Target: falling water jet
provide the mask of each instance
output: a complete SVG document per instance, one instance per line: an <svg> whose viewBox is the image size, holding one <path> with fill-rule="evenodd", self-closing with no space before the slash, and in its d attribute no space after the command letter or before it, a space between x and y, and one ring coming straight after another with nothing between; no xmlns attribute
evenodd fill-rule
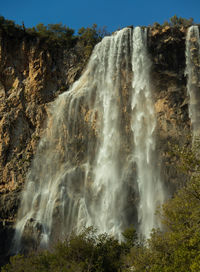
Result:
<svg viewBox="0 0 200 272"><path fill-rule="evenodd" d="M199 30L198 26L192 26L188 29L186 39L186 65L185 74L187 77L187 91L189 98L189 115L191 122L193 141L200 136L200 91L199 93L200 87L200 76L199 78L200 72L200 43Z"/></svg>
<svg viewBox="0 0 200 272"><path fill-rule="evenodd" d="M83 227L94 226L99 233L106 232L121 240L121 233L128 224L138 224L135 220L138 214L139 230L143 235L148 236L151 228L159 225L154 215L156 205L162 203L164 194L156 166L155 153L155 140L154 133L156 124L153 101L151 97L150 82L150 61L148 57L146 30L126 28L109 37L105 37L94 49L85 72L69 91L59 96L49 109L49 114L45 136L41 139L27 179L19 210L14 241L14 252L18 252L24 249L29 238L36 240L36 246L47 246L56 239L62 239L73 230L80 232ZM136 213L135 209L137 194L140 200ZM127 202L131 195L135 196L134 203Z"/></svg>
<svg viewBox="0 0 200 272"><path fill-rule="evenodd" d="M139 230L142 235L147 238L153 228L160 226L159 222L155 215L155 211L158 205L162 204L164 200L164 190L159 175L159 170L158 163L156 166L155 147L156 143L155 140L156 116L155 114L150 85L150 75L151 63L147 51L147 29L143 30L137 26L133 32L133 42L132 65L133 76L132 87L133 90L131 106L132 110L132 116L131 127L134 139L134 143L133 160L135 161L137 168L137 181L139 193L138 217L139 225Z"/></svg>

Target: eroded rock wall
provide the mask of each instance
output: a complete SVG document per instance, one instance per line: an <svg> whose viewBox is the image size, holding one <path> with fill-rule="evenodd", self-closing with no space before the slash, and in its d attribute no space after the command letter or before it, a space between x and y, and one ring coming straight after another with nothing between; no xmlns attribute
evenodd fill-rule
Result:
<svg viewBox="0 0 200 272"><path fill-rule="evenodd" d="M1 229L6 229L15 220L20 198L20 193L24 184L26 174L30 166L31 161L35 153L38 141L42 135L47 112L48 104L52 102L58 95L64 91L79 77L83 67L83 61L80 57L75 48L68 51L63 48L51 48L43 41L26 36L19 39L12 38L2 31L0 31L0 219ZM2 234L1 239L1 245L6 244L5 240L6 236ZM0 256L3 250L0 246ZM2 230L1 233L6 232Z"/></svg>
<svg viewBox="0 0 200 272"><path fill-rule="evenodd" d="M162 165L161 169L161 177L165 183L170 194L185 183L186 177L177 170L177 158L173 156L169 155L169 145L179 144L180 145L188 143L188 138L191 133L191 124L188 112L188 104L189 100L187 94L187 80L185 74L185 42L187 29L183 27L171 27L167 26L162 28L150 29L149 32L149 52L153 61L151 80L152 78L152 89L154 94L155 108L157 115L157 145L158 153L161 156L160 161Z"/></svg>

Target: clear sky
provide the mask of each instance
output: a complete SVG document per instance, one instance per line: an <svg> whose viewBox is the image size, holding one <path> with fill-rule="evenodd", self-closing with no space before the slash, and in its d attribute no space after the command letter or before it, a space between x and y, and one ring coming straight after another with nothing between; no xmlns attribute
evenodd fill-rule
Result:
<svg viewBox="0 0 200 272"><path fill-rule="evenodd" d="M76 30L82 27L91 26L94 22L100 27L107 26L108 31L110 32L129 25L149 25L155 22L163 23L175 14L179 17L189 18L193 17L196 23L200 23L200 0L150 0L152 1L137 0L60 0L1 0L0 7L0 15L3 15L7 19L14 20L16 23L21 24L23 20L26 27L30 27L40 23L48 24L51 23L62 23Z"/></svg>

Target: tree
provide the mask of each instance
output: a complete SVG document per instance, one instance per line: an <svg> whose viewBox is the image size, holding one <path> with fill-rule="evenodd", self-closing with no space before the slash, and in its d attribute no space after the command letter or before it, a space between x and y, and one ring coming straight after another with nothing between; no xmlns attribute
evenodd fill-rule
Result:
<svg viewBox="0 0 200 272"><path fill-rule="evenodd" d="M187 27L191 26L194 22L194 19L193 18L185 19L187 18L177 17L177 15L174 15L174 16L170 18L170 22L172 26L179 26L183 25L183 26Z"/></svg>
<svg viewBox="0 0 200 272"><path fill-rule="evenodd" d="M122 265L121 252L122 254L122 247L118 240L106 234L97 235L95 230L91 227L86 229L81 233L77 235L73 233L63 242L58 242L51 251L43 251L31 253L27 256L18 255L10 258L10 264L8 264L2 268L2 272L42 272L53 271L74 272L116 272Z"/></svg>
<svg viewBox="0 0 200 272"><path fill-rule="evenodd" d="M168 200L163 206L160 214L164 227L164 231L154 229L148 242L147 246L143 245L138 252L134 251L134 255L132 255L132 263L135 267L135 271L161 272L192 272L199 271L200 263L200 182L200 173L199 154L194 150L199 150L200 144L195 142L196 148L185 146L182 148L174 148L176 155L180 162L179 168L183 171L189 173L187 184L176 193L173 198Z"/></svg>
<svg viewBox="0 0 200 272"><path fill-rule="evenodd" d="M79 45L81 49L82 53L87 60L91 54L94 47L97 43L101 41L104 36L109 35L109 33L107 32L105 27L101 28L98 28L96 24L93 24L92 27L83 28L85 27L83 27L78 30L79 40Z"/></svg>

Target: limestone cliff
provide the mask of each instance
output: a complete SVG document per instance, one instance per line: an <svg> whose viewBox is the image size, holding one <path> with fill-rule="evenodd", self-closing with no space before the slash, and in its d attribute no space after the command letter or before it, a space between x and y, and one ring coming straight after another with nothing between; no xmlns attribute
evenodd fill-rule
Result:
<svg viewBox="0 0 200 272"><path fill-rule="evenodd" d="M79 76L83 67L83 61L75 48L69 51L61 47L50 48L45 41L29 36L18 38L9 37L4 31L0 31L0 233L1 237L0 254L4 251L5 242L4 240L8 230L5 226L12 224L16 216L17 208L19 204L20 195L25 179L26 174L36 149L38 141L42 135L45 119L47 115L47 106L61 93L66 90Z"/></svg>
<svg viewBox="0 0 200 272"><path fill-rule="evenodd" d="M43 41L37 38L32 38L28 36L18 39L12 38L2 31L0 34L0 235L7 237L12 231L4 227L12 224L15 220L20 198L20 193L23 187L26 175L36 150L38 141L42 135L45 124L45 120L48 113L47 109L49 104L61 93L67 90L72 83L79 77L84 67L83 61L77 51L76 47L69 50L59 47L55 48L51 48ZM186 87L186 79L184 75L185 65L185 44L186 28L176 28L167 26L158 28L148 28L148 43L149 53L153 62L152 71L152 86L157 116L157 132L158 148L161 155L162 172L161 175L167 187L173 190L181 185L182 181L176 170L174 158L170 158L167 152L168 148L168 142L178 143L187 141L187 137L190 133L190 121L188 115L188 107ZM0 255L4 252L7 245L5 238L0 246Z"/></svg>
<svg viewBox="0 0 200 272"><path fill-rule="evenodd" d="M149 50L153 61L152 74L152 82L154 93L155 109L157 113L157 129L158 147L159 151L162 155L162 171L161 175L171 192L178 187L184 185L184 177L177 173L177 165L176 158L170 157L168 153L169 149L168 144L182 144L188 142L187 137L191 134L190 121L188 114L188 104L187 87L186 89L187 81L185 74L185 42L187 29L183 27L178 27L180 28L165 26L167 27L152 29L149 32Z"/></svg>

